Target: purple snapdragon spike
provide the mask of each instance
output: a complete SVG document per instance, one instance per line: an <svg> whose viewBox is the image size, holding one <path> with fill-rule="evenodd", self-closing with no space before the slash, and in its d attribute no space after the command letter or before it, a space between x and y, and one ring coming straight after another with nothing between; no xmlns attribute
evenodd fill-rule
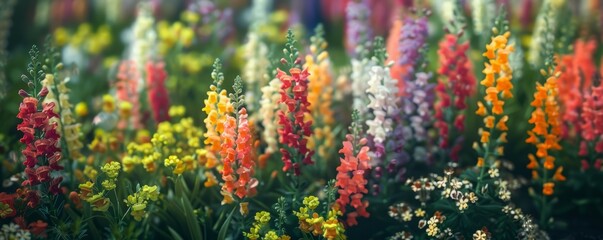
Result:
<svg viewBox="0 0 603 240"><path fill-rule="evenodd" d="M370 39L372 39L372 33L370 27L370 8L367 0L352 0L348 2L346 9L346 16L345 43L348 54L353 57L358 57L363 49L361 45L365 43Z"/></svg>
<svg viewBox="0 0 603 240"><path fill-rule="evenodd" d="M421 56L421 50L425 45L428 35L428 24L427 17L424 16L417 19L410 17L406 17L403 21L403 25L400 34L400 41L399 45L400 57L396 63L403 66L407 66L407 70L405 76L400 76L403 81L408 81L414 76L415 68L419 59Z"/></svg>

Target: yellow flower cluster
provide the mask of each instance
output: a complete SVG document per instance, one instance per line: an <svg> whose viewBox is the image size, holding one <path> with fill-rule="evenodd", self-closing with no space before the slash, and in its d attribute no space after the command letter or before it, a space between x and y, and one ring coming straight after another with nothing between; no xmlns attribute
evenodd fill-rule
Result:
<svg viewBox="0 0 603 240"><path fill-rule="evenodd" d="M60 112L60 120L58 126L58 130L67 145L67 157L79 160L83 160L83 156L81 153L81 149L84 145L80 140L80 125L76 120L73 115L72 109L73 107L69 100L69 93L70 89L66 86L66 82L70 79L67 78L62 81L56 81L54 74L46 74L45 78L42 83L49 91L44 101L47 102L55 102L58 107L54 109Z"/></svg>
<svg viewBox="0 0 603 240"><path fill-rule="evenodd" d="M187 73L191 74L195 74L200 72L206 67L210 67L213 62L212 57L207 54L185 53L181 53L183 54L178 54L177 58L179 64L183 70Z"/></svg>
<svg viewBox="0 0 603 240"><path fill-rule="evenodd" d="M173 174L178 175L182 174L185 170L190 170L188 171L195 169L195 162L192 156L188 155L185 156L181 159L174 155L170 155L169 157L165 159L164 164L167 167L173 167Z"/></svg>
<svg viewBox="0 0 603 240"><path fill-rule="evenodd" d="M153 136L149 142L132 142L127 145L127 155L122 158L122 164L125 172L131 172L136 165L142 165L147 172L153 172L157 170L158 163L162 162L165 167L173 167L173 173L179 175L186 171L191 171L197 168L198 165L204 165L206 161L205 158L205 152L201 147L202 130L194 126L192 118L182 118L178 123L163 122L158 125L157 131ZM185 112L185 109L170 110L170 112Z"/></svg>
<svg viewBox="0 0 603 240"><path fill-rule="evenodd" d="M104 190L95 194L94 191L94 183L90 181L84 182L86 183L79 184L79 189L80 191L79 195L80 199L84 200L92 205L92 210L97 211L107 211L111 203L108 197L104 197L105 192Z"/></svg>
<svg viewBox="0 0 603 240"><path fill-rule="evenodd" d="M331 69L328 52L326 50L327 42L318 34L312 37L312 43L310 47L310 53L306 57L306 63L303 67L307 68L309 74L308 79L308 98L310 114L306 114L305 119L313 121L314 131L313 137L308 140L308 147L311 149L316 149L317 154L324 159L328 159L329 151L333 149L334 141L334 137L331 126L334 122L333 112L331 109L333 90ZM320 29L316 31L322 32Z"/></svg>
<svg viewBox="0 0 603 240"><path fill-rule="evenodd" d="M506 143L506 136L508 116L504 114L504 99L509 99L513 97L512 91L513 85L511 81L512 77L512 70L509 63L509 54L514 51L514 46L507 43L511 33L507 32L493 37L490 43L486 45L486 52L483 54L488 60L483 71L485 77L480 83L485 89L484 101L478 101L478 107L476 114L483 117L485 129L479 128L480 141L485 151L478 159L478 167L483 167L486 162L488 169L496 157L503 154L504 150L502 143ZM474 148L480 149L480 145L474 143ZM491 145L491 139L496 139L495 143Z"/></svg>
<svg viewBox="0 0 603 240"><path fill-rule="evenodd" d="M322 236L327 239L345 239L343 224L337 218L343 214L336 207L332 208L328 213L326 217L321 216L315 209L321 204L316 196L310 196L303 199L303 206L297 211L293 211L293 214L298 218L300 230L306 233L310 233L315 236Z"/></svg>
<svg viewBox="0 0 603 240"><path fill-rule="evenodd" d="M145 217L147 213L146 211L147 205L150 201L157 201L159 197L159 191L157 186L152 186L144 185L143 187L133 194L129 195L124 201L131 210L130 214L133 216L136 221L141 221L143 217Z"/></svg>
<svg viewBox="0 0 603 240"><path fill-rule="evenodd" d="M252 226L248 232L243 232L243 236L251 240L263 239L264 240L289 240L292 238L287 235L283 235L279 236L276 231L270 229L269 223L271 218L270 213L265 211L261 211L256 213ZM263 237L261 237L262 232L265 232Z"/></svg>
<svg viewBox="0 0 603 240"><path fill-rule="evenodd" d="M104 189L108 191L115 189L118 175L121 168L121 166L119 162L114 161L112 162L107 163L101 167L101 170L107 177L108 178L101 183Z"/></svg>
<svg viewBox="0 0 603 240"><path fill-rule="evenodd" d="M92 27L89 23L84 23L79 25L77 31L72 35L66 28L60 27L55 30L53 35L56 46L64 46L68 44L72 47L77 48L81 48L90 54L95 55L99 54L110 46L112 42L112 37L109 25L103 25L98 28L96 32L93 32Z"/></svg>
<svg viewBox="0 0 603 240"><path fill-rule="evenodd" d="M178 45L184 47L190 47L194 41L195 33L193 28L185 26L182 22L175 22L171 25L165 21L160 21L157 25L157 29L159 40L159 53L164 57L169 51L171 49Z"/></svg>
<svg viewBox="0 0 603 240"><path fill-rule="evenodd" d="M561 128L558 99L558 90L557 81L560 73L554 74L551 69L548 74L549 76L544 85L536 82L536 91L534 94L534 100L530 103L535 108L528 123L534 126L532 130L528 131L528 136L526 143L535 145L537 149L536 156L529 154L529 162L527 168L532 170L532 175L535 181L540 178L539 169L542 174L543 195L552 195L554 191L554 184L549 177L549 171L555 170L555 157L551 155L549 151L556 150L560 150L563 148L559 144ZM565 177L562 175L563 167L558 167L552 179L555 181L564 181ZM537 157L540 161L536 161Z"/></svg>

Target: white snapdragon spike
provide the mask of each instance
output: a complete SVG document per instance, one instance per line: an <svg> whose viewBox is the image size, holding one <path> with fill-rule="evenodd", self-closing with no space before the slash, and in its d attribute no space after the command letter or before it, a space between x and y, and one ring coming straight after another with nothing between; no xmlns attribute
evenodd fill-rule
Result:
<svg viewBox="0 0 603 240"><path fill-rule="evenodd" d="M471 8L473 19L474 32L479 35L486 30L489 26L484 24L484 23L488 24L492 21L492 17L496 15L496 8L495 4L493 0L471 0L470 5L471 3Z"/></svg>
<svg viewBox="0 0 603 240"><path fill-rule="evenodd" d="M261 26L263 24L268 21L268 17L270 16L270 11L272 4L272 0L254 0L253 3L251 10L251 14L252 20L253 22L251 27L253 28L257 28Z"/></svg>
<svg viewBox="0 0 603 240"><path fill-rule="evenodd" d="M393 120L388 116L392 116L396 110L396 102L398 90L397 85L397 80L391 78L389 67L377 66L372 66L369 73L370 79L368 82L368 89L366 90L369 100L368 108L373 111L374 118L366 121L368 128L367 133L373 136L376 143L384 143L386 136L392 129Z"/></svg>
<svg viewBox="0 0 603 240"><path fill-rule="evenodd" d="M368 88L368 82L370 79L370 75L371 67L376 65L374 61L367 59L357 60L359 59L351 59L352 67L352 71L351 76L352 84L353 106L354 109L358 110L362 120L365 117L367 110L368 99L366 95L366 91Z"/></svg>
<svg viewBox="0 0 603 240"><path fill-rule="evenodd" d="M268 47L261 41L259 36L253 32L248 33L248 41L245 46L245 56L246 62L243 71L243 78L246 83L247 90L245 99L247 104L247 109L250 111L255 111L258 107L259 100L256 95L260 95L260 88L266 85L268 80L267 75L267 70L269 65L268 52Z"/></svg>
<svg viewBox="0 0 603 240"><path fill-rule="evenodd" d="M529 63L533 65L538 65L541 61L541 57L542 47L548 44L554 40L553 30L552 28L556 26L556 20L559 12L563 4L561 1L555 0L546 0L543 2L543 6L540 10L537 19L536 17L535 27L533 32L532 39L529 50L528 59ZM550 29L548 33L546 29ZM545 32L547 36L544 36Z"/></svg>
<svg viewBox="0 0 603 240"><path fill-rule="evenodd" d="M443 23L447 25L445 26L449 26L450 23L454 21L454 10L458 11L457 6L456 4L457 0L432 0L432 5L435 9L438 14L441 18Z"/></svg>
<svg viewBox="0 0 603 240"><path fill-rule="evenodd" d="M154 29L154 19L150 10L150 6L142 3L139 7L139 12L132 28L133 36L130 49L130 59L135 62L138 73L139 71L138 88L139 92L145 87L144 74L144 67L146 63L155 53L155 48L157 40L157 34Z"/></svg>
<svg viewBox="0 0 603 240"><path fill-rule="evenodd" d="M275 78L269 82L267 86L262 87L262 97L260 103L259 115L262 116L262 123L264 127L262 134L262 136L266 143L267 144L266 153L273 153L278 151L278 129L277 118L276 113L279 108L278 100L281 98L280 93L282 82L277 78Z"/></svg>

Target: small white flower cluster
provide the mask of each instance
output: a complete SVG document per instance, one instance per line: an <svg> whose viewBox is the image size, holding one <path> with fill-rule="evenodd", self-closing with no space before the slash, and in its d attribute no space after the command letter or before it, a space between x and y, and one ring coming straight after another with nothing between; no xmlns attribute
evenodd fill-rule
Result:
<svg viewBox="0 0 603 240"><path fill-rule="evenodd" d="M31 233L28 231L21 229L18 225L14 223L9 223L11 224L6 224L2 226L0 233L0 239L12 239L27 240L31 239Z"/></svg>
<svg viewBox="0 0 603 240"><path fill-rule="evenodd" d="M549 239L549 236L545 232L540 230L538 226L533 220L531 216L524 214L520 208L516 208L510 205L508 205L502 208L502 212L513 218L513 220L517 221L521 223L521 229L518 235L518 239Z"/></svg>
<svg viewBox="0 0 603 240"><path fill-rule="evenodd" d="M277 117L275 114L279 108L278 101L281 97L279 92L281 87L282 83L278 78L274 78L265 86L261 88L262 94L262 99L260 100L260 104L259 115L262 116L262 123L264 127L262 134L263 138L267 144L266 153L273 153L278 151L278 131Z"/></svg>
<svg viewBox="0 0 603 240"><path fill-rule="evenodd" d="M382 144L385 140L387 134L392 131L392 126L393 122L390 116L394 114L397 108L395 103L397 98L397 80L391 78L389 67L379 66L372 66L369 73L370 79L368 82L368 89L366 89L366 93L368 93L369 102L368 107L372 111L374 118L366 121L368 128L367 133L373 136L375 143Z"/></svg>

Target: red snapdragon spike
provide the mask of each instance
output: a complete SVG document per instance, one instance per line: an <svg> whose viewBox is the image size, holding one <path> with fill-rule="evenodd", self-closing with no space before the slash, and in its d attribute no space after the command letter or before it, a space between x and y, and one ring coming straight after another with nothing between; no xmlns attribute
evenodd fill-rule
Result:
<svg viewBox="0 0 603 240"><path fill-rule="evenodd" d="M162 62L152 63L154 62L148 62L146 66L147 74L148 96L149 101L153 113L153 117L156 123L158 123L169 120L168 109L169 111L169 97L168 92L165 85L165 81L167 78L167 73L165 70L165 64Z"/></svg>
<svg viewBox="0 0 603 240"><path fill-rule="evenodd" d="M445 148L455 148L457 143L462 145L462 141L455 141L451 144L450 127L463 131L464 127L464 117L462 113L467 107L466 99L474 93L476 86L476 79L471 73L471 63L468 59L466 52L469 47L468 42L460 43L457 35L453 34L446 34L444 41L440 42L438 53L440 57L440 67L438 72L441 76L435 89L438 100L435 107L436 112L435 117L436 121L435 125L438 126L440 138L440 147ZM445 119L444 111L449 108L455 116L451 123L449 120Z"/></svg>

